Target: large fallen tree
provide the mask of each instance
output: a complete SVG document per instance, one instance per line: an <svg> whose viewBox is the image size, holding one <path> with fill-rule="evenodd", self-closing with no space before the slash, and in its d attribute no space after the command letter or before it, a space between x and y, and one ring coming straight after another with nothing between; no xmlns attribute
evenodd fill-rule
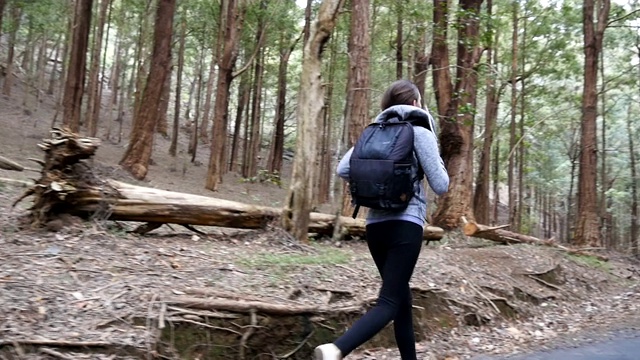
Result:
<svg viewBox="0 0 640 360"><path fill-rule="evenodd" d="M199 225L227 227L247 229L260 229L278 223L282 210L277 208L253 205L209 197L133 185L109 179L104 179L94 174L89 164L82 161L93 156L100 144L99 139L82 137L62 129L52 129L50 139L45 139L38 145L45 153L41 177L15 203L29 196L35 197L30 215L32 224L37 226L44 225L64 214L105 219L148 223L138 232L144 232L152 230L163 224ZM310 216L309 232L329 235L333 234L337 219L343 234L347 236L364 236L365 230L364 220L328 214L313 212ZM428 240L439 240L443 235L443 229L427 225L424 231L424 238Z"/></svg>
<svg viewBox="0 0 640 360"><path fill-rule="evenodd" d="M558 244L554 239L541 239L531 236L510 231L503 229L509 225L493 226L489 226L476 223L475 221L469 220L463 217L462 219L464 235L490 240L504 244L524 244L539 245L551 247L564 251L571 254L585 256L591 256L603 261L608 261L608 257L580 249L575 249Z"/></svg>

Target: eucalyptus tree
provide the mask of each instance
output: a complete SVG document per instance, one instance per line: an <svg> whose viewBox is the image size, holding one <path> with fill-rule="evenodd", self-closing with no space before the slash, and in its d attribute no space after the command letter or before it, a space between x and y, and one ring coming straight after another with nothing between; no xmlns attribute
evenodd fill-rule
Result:
<svg viewBox="0 0 640 360"><path fill-rule="evenodd" d="M122 158L120 165L138 179L144 179L147 174L153 147L154 132L159 114L159 103L171 63L171 46L174 16L176 0L159 0L156 11L156 18L154 28L154 39L150 67L140 105L140 110L135 115L134 126L131 133L129 145Z"/></svg>

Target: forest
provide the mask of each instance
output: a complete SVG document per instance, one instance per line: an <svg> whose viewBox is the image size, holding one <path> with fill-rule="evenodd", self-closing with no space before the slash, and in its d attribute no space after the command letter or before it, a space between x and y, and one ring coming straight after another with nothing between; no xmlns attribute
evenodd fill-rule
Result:
<svg viewBox="0 0 640 360"><path fill-rule="evenodd" d="M377 301L380 277L363 237L364 218L350 219L353 209L344 183L335 174L337 162L379 112L382 93L395 79L409 79L419 87L424 105L436 117L439 148L451 181L446 195L428 194L428 224L423 245L410 283L417 354L423 359L494 359L605 338L610 330L630 330L637 337L640 289L638 197L640 89L640 2L634 0L39 0L0 0L0 359L309 359L315 346L335 339ZM393 330L390 326L349 356L354 359L398 359Z"/></svg>
<svg viewBox="0 0 640 360"><path fill-rule="evenodd" d="M640 12L637 2L602 0L524 1L464 0L458 1L316 0L76 0L0 0L2 91L7 98L18 80L27 90L20 94L25 111L36 111L44 96L55 97L56 111L51 124L64 126L72 131L127 146L119 165L138 179L146 178L154 152L154 137L171 139L170 155L194 159L207 143L208 172L201 185L215 194L225 174L234 172L245 178L280 182L282 176L291 176L288 205L294 235L304 238L310 209L329 202L343 203L343 214L349 213L349 201L335 175L335 164L379 110L378 102L383 89L395 79L407 78L415 82L423 93L424 103L437 118L440 149L452 182L448 193L432 201L429 223L449 230L458 227L463 217L488 225L509 225L511 231L575 245L638 253L638 129L635 125L640 111ZM293 158L293 173L283 174L283 160Z"/></svg>

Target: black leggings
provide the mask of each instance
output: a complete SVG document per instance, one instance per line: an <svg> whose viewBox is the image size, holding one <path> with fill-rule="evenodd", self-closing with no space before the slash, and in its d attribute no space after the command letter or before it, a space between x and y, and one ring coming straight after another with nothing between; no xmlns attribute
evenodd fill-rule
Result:
<svg viewBox="0 0 640 360"><path fill-rule="evenodd" d="M333 343L341 350L344 357L348 354L382 330L390 321L394 320L394 329L396 341L402 360L416 360L415 339L412 318L412 302L409 282L415 267L421 248L423 230L421 226L407 221L394 220L371 224L366 227L367 242L372 256L382 278L382 285L376 305L358 320L353 325L349 330Z"/></svg>

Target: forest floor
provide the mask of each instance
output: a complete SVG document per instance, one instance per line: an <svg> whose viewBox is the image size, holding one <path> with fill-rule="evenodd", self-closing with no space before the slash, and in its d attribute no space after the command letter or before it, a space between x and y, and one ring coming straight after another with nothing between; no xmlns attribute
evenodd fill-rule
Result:
<svg viewBox="0 0 640 360"><path fill-rule="evenodd" d="M25 189L16 183L0 182L0 359L133 359L137 358L200 359L309 359L313 347L337 336L371 304L379 288L379 278L364 242L355 240L336 243L320 238L307 245L295 243L278 227L252 231L199 226L200 236L178 226L164 227L141 237L128 232L137 224L103 221L77 222L60 229L33 229L20 225L29 205L29 198L12 209L11 205ZM604 262L591 257L569 255L557 249L527 245L500 246L451 231L442 240L423 247L412 282L419 359L472 359L483 354L502 357L599 339L615 331L640 327L640 263L619 253L601 253L611 260ZM168 141L158 136L148 180L136 182L116 166L127 144L104 141L91 165L113 178L146 186L270 206L281 207L286 194L287 172L283 175L284 185L245 182L235 174L227 175L218 193L203 190L208 153L206 144L199 147L199 167L190 163L184 151L185 138L181 140L182 151L176 159L167 155ZM0 154L26 165L26 158L43 158L36 143L47 136L53 116L52 106L46 103L25 115L20 95L15 98L0 97ZM399 359L390 327L348 359ZM0 171L0 178L27 180L37 173Z"/></svg>

